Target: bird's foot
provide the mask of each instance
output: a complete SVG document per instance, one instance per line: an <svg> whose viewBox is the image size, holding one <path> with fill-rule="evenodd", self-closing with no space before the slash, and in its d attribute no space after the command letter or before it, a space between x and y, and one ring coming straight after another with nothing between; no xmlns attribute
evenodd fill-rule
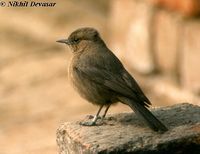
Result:
<svg viewBox="0 0 200 154"><path fill-rule="evenodd" d="M88 122L80 122L80 125L85 126L96 126L96 122L90 121Z"/></svg>
<svg viewBox="0 0 200 154"><path fill-rule="evenodd" d="M88 121L80 122L80 125L85 126L99 126L103 124L103 118L99 116L97 116L99 117L90 115L86 117L88 118L87 119L91 120L92 118L92 121ZM97 124L97 122L100 118L100 120Z"/></svg>

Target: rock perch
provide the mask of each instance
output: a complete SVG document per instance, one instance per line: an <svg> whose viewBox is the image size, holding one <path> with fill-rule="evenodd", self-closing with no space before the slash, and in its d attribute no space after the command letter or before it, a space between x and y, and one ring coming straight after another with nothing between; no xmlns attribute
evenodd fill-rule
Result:
<svg viewBox="0 0 200 154"><path fill-rule="evenodd" d="M169 128L168 132L161 134L155 132L151 130L133 113L123 113L108 115L103 124L102 125L89 127L79 125L80 121L72 122L67 122L63 124L58 128L57 133L57 142L59 149L59 154L103 154L120 153L149 154L187 154L185 153L194 154L200 154L200 106L196 106L188 103L184 103L176 105L154 109L151 110L155 116L156 116Z"/></svg>

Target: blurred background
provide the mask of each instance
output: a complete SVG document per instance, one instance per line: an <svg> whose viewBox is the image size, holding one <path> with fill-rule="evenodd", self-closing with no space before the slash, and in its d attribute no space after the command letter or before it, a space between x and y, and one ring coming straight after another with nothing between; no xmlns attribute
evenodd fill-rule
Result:
<svg viewBox="0 0 200 154"><path fill-rule="evenodd" d="M133 75L152 102L153 107L164 106L185 102L199 105L200 85L199 79L200 77L200 63L199 59L200 55L200 21L199 16L200 5L198 0L186 0L182 1L178 0L103 0L99 1L89 0L69 0L65 1L53 0L45 0L45 2L54 2L57 4L53 7L0 7L0 120L0 154L53 154L57 153L56 140L56 130L61 123L78 119L83 118L88 114L95 114L98 107L88 103L80 97L71 87L67 78L67 69L71 54L67 46L55 43L56 40L67 37L73 31L78 28L87 26L96 28L99 32L109 47L121 60L129 71ZM109 113L124 112L132 112L129 108L121 104L117 104L109 110ZM8 4L8 0L4 1Z"/></svg>

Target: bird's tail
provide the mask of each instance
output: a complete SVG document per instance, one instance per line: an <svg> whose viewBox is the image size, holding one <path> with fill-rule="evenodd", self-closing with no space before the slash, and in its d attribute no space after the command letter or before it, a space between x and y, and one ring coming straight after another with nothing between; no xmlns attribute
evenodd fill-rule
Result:
<svg viewBox="0 0 200 154"><path fill-rule="evenodd" d="M122 97L124 98L119 98L123 103L129 105L134 112L138 115L142 117L150 128L155 131L164 132L168 130L166 126L157 119L147 108L139 103L136 102L128 98L126 98Z"/></svg>

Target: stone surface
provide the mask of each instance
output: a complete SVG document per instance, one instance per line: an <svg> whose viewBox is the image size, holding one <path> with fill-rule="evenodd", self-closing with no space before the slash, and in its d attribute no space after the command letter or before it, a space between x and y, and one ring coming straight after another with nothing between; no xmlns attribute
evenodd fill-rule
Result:
<svg viewBox="0 0 200 154"><path fill-rule="evenodd" d="M185 88L190 90L196 93L200 93L200 81L199 83L200 75L200 71L199 67L200 61L199 62L200 52L200 21L198 20L193 20L189 21L186 21L184 27L184 35L182 39L182 54L183 52L181 59L182 58L181 72L182 80L182 84Z"/></svg>
<svg viewBox="0 0 200 154"><path fill-rule="evenodd" d="M151 77L146 80L146 85L147 89L149 89L154 93L153 97L149 97L151 98L154 105L161 105L165 104L172 105L181 102L189 102L195 105L199 105L200 107L200 97L197 95L186 89L181 88L176 84L171 82L171 79L167 78L163 78L159 77L160 78ZM161 103L159 99L159 98L162 98ZM167 103L164 102L167 101Z"/></svg>
<svg viewBox="0 0 200 154"><path fill-rule="evenodd" d="M110 22L109 24L111 25L109 30L110 30L111 37L110 42L111 46L110 46L112 50L118 57L123 59L125 54L126 54L125 47L126 38L127 30L129 26L130 21L134 12L134 8L136 7L136 3L135 0L112 0L111 3L112 4L110 7Z"/></svg>
<svg viewBox="0 0 200 154"><path fill-rule="evenodd" d="M154 12L152 7L147 3L143 1L135 1L135 7L131 8L134 11L130 19L130 23L126 34L126 41L125 48L126 46L125 58L130 65L132 67L138 71L142 73L149 73L153 71L154 69L154 62L152 56L152 50L151 52L152 43L151 26Z"/></svg>
<svg viewBox="0 0 200 154"><path fill-rule="evenodd" d="M178 66L177 67L179 61L178 57L179 43L179 38L180 38L182 34L181 33L180 18L176 15L167 11L162 10L158 10L155 16L155 28L154 26L155 30L155 52L157 64L160 71L171 75L171 74L175 75L177 74L176 70Z"/></svg>
<svg viewBox="0 0 200 154"><path fill-rule="evenodd" d="M135 114L131 113L123 113L111 115L108 115L103 124L103 125L92 127L86 127L79 125L80 121L68 123L65 123L58 128L57 133L57 141L59 148L59 154L65 154L69 153L71 154L75 154L81 153L86 154L93 153L91 154L104 153L144 153L142 154L151 153L157 154L170 153L190 153L190 154L199 152L200 148L200 107L190 104L184 103L176 105L162 108L153 109L152 111L169 129L169 131L163 134L156 133L151 130L145 125L142 122Z"/></svg>
<svg viewBox="0 0 200 154"><path fill-rule="evenodd" d="M157 5L163 6L169 9L170 10L175 10L180 13L186 16L192 16L199 15L200 13L200 1L198 0L149 0L152 2Z"/></svg>
<svg viewBox="0 0 200 154"><path fill-rule="evenodd" d="M111 16L110 14L111 19L110 24L112 28L110 28L110 30L112 34L111 49L115 52L118 57L126 61L130 66L138 71L143 73L147 73L151 72L154 68L153 62L149 48L150 44L149 39L150 41L150 35L149 28L152 15L151 6L150 8L149 4L144 1L130 0L114 0L113 2L112 0L111 12Z"/></svg>

